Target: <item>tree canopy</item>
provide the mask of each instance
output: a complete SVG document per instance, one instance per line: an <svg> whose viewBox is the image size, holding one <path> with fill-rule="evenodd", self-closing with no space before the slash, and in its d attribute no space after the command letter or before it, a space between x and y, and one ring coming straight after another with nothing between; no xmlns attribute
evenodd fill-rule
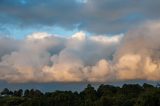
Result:
<svg viewBox="0 0 160 106"><path fill-rule="evenodd" d="M0 106L160 106L160 90L159 86L155 86L145 83L141 86L138 84L125 84L121 87L119 87L111 85L106 85L102 84L96 89L90 84L88 84L86 88L80 92L67 91L63 91L45 92L46 93L39 91L41 90L33 89L28 89L24 90L20 89L18 90L12 91L6 88L3 89L0 94Z"/></svg>

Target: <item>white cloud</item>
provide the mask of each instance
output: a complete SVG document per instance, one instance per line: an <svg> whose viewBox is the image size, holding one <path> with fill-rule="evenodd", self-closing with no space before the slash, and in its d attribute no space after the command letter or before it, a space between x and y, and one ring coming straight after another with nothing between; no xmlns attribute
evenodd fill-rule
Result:
<svg viewBox="0 0 160 106"><path fill-rule="evenodd" d="M74 34L74 36L73 34L71 38L73 39L80 40L81 40L81 41L86 39L86 34L83 32L78 32Z"/></svg>
<svg viewBox="0 0 160 106"><path fill-rule="evenodd" d="M28 35L27 38L29 40L34 40L38 39L39 40L44 39L50 36L51 36L51 35L45 32L40 32L36 33L31 34L33 35Z"/></svg>
<svg viewBox="0 0 160 106"><path fill-rule="evenodd" d="M124 35L123 34L119 34L119 35L110 36L110 37L103 35L95 36L91 36L90 39L91 39L98 42L107 43L114 43L115 42L116 43L120 41L120 40Z"/></svg>

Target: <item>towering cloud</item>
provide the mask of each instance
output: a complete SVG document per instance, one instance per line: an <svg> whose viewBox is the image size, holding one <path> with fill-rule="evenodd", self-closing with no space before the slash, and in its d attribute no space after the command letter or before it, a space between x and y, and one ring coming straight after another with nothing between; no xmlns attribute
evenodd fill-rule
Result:
<svg viewBox="0 0 160 106"><path fill-rule="evenodd" d="M117 65L118 77L121 79L139 79L156 80L160 80L160 75L159 77L160 71L160 39L159 30L160 26L159 21L155 21L157 22L150 22L146 24L141 28L139 29L133 30L126 34L126 36L124 37L120 46L116 53L115 61L118 61Z"/></svg>
<svg viewBox="0 0 160 106"><path fill-rule="evenodd" d="M132 80L136 79L155 80L160 80L160 34L159 36L160 22L158 21L156 22L150 22L136 29L130 31L124 35L123 34L117 35L110 37L104 35L90 36L86 36L86 34L82 32L77 33L71 37L60 37L52 35L45 33L35 33L22 40L17 40L6 38L1 38L0 52L0 79L5 80L9 82L19 83L30 82L86 82L84 81L93 82L104 82L120 80ZM1 52L2 50L5 52Z"/></svg>

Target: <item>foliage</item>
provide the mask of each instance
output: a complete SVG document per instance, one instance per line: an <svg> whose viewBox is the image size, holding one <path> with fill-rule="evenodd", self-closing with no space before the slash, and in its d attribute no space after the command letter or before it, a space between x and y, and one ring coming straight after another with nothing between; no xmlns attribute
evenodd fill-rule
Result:
<svg viewBox="0 0 160 106"><path fill-rule="evenodd" d="M144 83L142 86L141 86L137 84L125 84L121 87L117 87L112 85L100 85L98 89L97 90L89 84L88 85L84 90L78 93L79 92L65 91L59 91L42 93L40 90L36 90L32 89L31 90L27 89L23 91L22 89L11 91L9 89L5 88L5 89L1 91L0 102L0 106L160 106L160 89L159 87Z"/></svg>

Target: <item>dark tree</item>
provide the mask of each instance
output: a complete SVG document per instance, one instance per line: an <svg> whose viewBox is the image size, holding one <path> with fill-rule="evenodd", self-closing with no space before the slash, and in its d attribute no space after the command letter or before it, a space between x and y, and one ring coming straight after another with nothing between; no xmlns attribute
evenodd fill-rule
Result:
<svg viewBox="0 0 160 106"><path fill-rule="evenodd" d="M23 91L22 89L16 90L12 92L6 88L1 92L0 101L0 106L160 106L160 88L146 83L145 83L141 86L137 84L125 84L121 87L117 87L112 85L100 85L97 90L89 84L88 84L86 88L79 93L80 92L65 91L61 91L47 92L43 94L40 90L33 90L35 89L28 90L28 89L24 91L24 95L23 96Z"/></svg>
<svg viewBox="0 0 160 106"><path fill-rule="evenodd" d="M143 84L143 88L146 88L144 89L149 88L155 88L153 87L155 86L145 83Z"/></svg>
<svg viewBox="0 0 160 106"><path fill-rule="evenodd" d="M24 97L29 97L29 92L30 92L27 88L24 92Z"/></svg>
<svg viewBox="0 0 160 106"><path fill-rule="evenodd" d="M9 89L5 88L4 88L1 93L1 95L6 95L6 96L10 94L10 93Z"/></svg>
<svg viewBox="0 0 160 106"><path fill-rule="evenodd" d="M21 97L23 94L23 90L21 89L18 90L13 92L13 95L16 96Z"/></svg>

